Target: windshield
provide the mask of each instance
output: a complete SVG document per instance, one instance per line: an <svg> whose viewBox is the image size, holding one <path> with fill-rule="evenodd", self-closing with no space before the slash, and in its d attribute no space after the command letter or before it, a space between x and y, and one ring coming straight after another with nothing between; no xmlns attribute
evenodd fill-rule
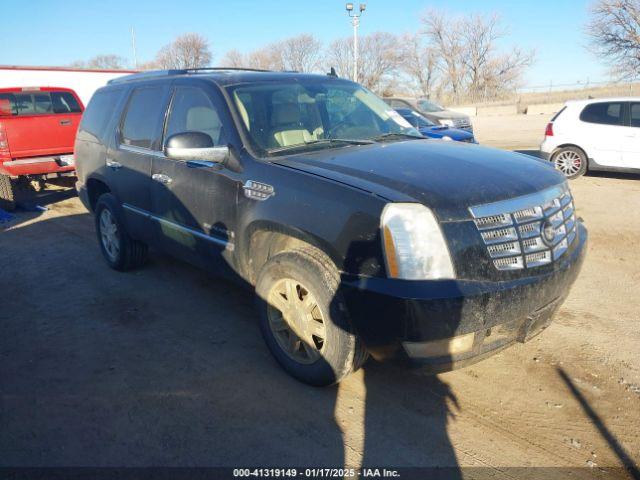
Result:
<svg viewBox="0 0 640 480"><path fill-rule="evenodd" d="M412 110L400 114L413 126L419 128L423 128L432 127L436 125L436 124L426 118L417 112Z"/></svg>
<svg viewBox="0 0 640 480"><path fill-rule="evenodd" d="M426 113L433 112L437 112L445 110L444 107L443 107L435 102L428 100L424 99L420 99L417 103L421 111L428 112Z"/></svg>
<svg viewBox="0 0 640 480"><path fill-rule="evenodd" d="M274 82L233 86L228 88L239 112L247 132L257 147L268 154L273 155L292 150L302 151L323 148L341 147L378 141L395 141L407 137L424 138L403 117L371 92L358 85L333 79L297 79L290 82Z"/></svg>

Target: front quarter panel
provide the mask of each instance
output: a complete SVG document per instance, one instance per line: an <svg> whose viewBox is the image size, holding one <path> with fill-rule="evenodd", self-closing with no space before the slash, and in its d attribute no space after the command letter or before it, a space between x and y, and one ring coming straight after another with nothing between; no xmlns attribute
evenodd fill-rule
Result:
<svg viewBox="0 0 640 480"><path fill-rule="evenodd" d="M250 162L244 176L246 180L253 180L273 187L275 193L266 200L258 200L247 197L242 188L238 198L237 259L245 276L254 268L251 264L253 258L261 256L251 250L251 238L258 232L279 232L294 237L319 248L331 258L341 272L357 275L384 276L384 270L379 231L379 219L386 200L367 192L333 181L294 169L264 162Z"/></svg>

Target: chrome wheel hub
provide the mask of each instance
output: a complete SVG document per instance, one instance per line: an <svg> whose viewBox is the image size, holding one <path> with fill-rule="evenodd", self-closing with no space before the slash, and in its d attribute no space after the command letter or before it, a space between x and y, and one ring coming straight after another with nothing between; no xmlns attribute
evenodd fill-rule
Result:
<svg viewBox="0 0 640 480"><path fill-rule="evenodd" d="M111 213L108 209L104 209L101 213L99 222L100 226L100 235L102 244L106 253L111 261L116 261L119 254L119 248L120 248L118 227Z"/></svg>
<svg viewBox="0 0 640 480"><path fill-rule="evenodd" d="M582 165L582 159L576 152L572 151L563 151L556 155L554 162L556 168L560 171L566 176L571 176L576 174L580 169Z"/></svg>
<svg viewBox="0 0 640 480"><path fill-rule="evenodd" d="M275 284L269 293L268 300L268 313L269 325L279 346L287 355L298 363L307 364L313 363L319 359L325 346L326 335L325 320L314 295L299 282L295 280L286 278L279 281Z"/></svg>

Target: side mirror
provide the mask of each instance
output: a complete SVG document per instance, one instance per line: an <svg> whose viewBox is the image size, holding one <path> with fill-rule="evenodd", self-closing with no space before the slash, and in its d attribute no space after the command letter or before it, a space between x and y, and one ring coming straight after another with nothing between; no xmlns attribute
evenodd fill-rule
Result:
<svg viewBox="0 0 640 480"><path fill-rule="evenodd" d="M165 143L164 153L169 158L184 161L201 161L219 163L225 162L229 155L229 148L226 146L214 146L212 139L208 134L202 132L192 131L174 134L170 136Z"/></svg>

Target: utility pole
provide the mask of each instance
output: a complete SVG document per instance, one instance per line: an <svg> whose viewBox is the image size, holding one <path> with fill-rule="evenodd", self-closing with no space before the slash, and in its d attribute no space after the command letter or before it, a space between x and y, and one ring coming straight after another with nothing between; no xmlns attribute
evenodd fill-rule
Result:
<svg viewBox="0 0 640 480"><path fill-rule="evenodd" d="M133 52L134 60L134 65L136 70L138 69L138 65L136 49L135 36L135 31L133 27L131 27L131 39Z"/></svg>
<svg viewBox="0 0 640 480"><path fill-rule="evenodd" d="M353 72L353 81L356 82L358 81L358 42L357 31L360 24L360 17L366 9L366 4L362 3L359 6L359 12L354 12L354 3L346 3L346 10L349 16L352 20L353 32L353 49L354 53Z"/></svg>

